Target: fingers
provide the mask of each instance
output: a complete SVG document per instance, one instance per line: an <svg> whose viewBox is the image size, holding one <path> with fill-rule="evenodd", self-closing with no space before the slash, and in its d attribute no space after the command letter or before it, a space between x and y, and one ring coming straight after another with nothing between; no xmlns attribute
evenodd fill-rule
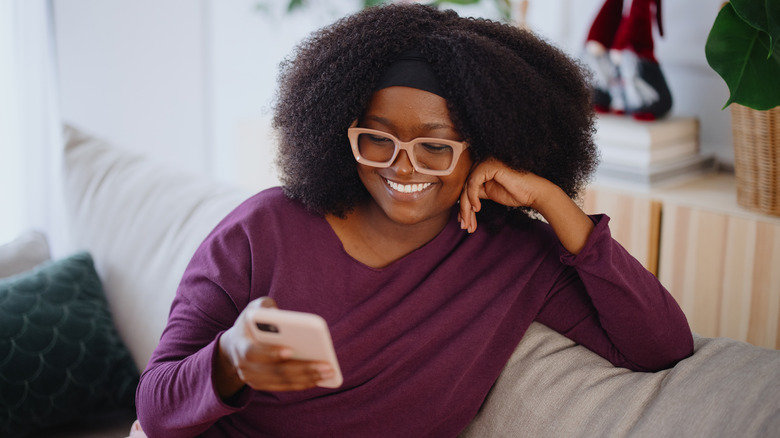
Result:
<svg viewBox="0 0 780 438"><path fill-rule="evenodd" d="M292 359L293 350L288 347L258 342L253 333L257 329L253 314L260 308L277 308L275 300L269 297L262 297L250 302L239 317L235 325L221 337L238 379L248 386L256 390L275 391L290 391L307 389L316 386L318 382L334 377L335 372L329 364L325 363L298 360Z"/></svg>
<svg viewBox="0 0 780 438"><path fill-rule="evenodd" d="M307 389L316 386L318 382L332 378L335 373L331 366L326 363L296 360L292 359L293 351L287 347L262 344L254 344L247 353L239 368L239 374L249 386L256 390L279 391L287 391Z"/></svg>
<svg viewBox="0 0 780 438"><path fill-rule="evenodd" d="M493 172L492 170L493 164L490 160L479 164L474 167L466 180L460 199L460 204L459 219L461 223L461 228L466 230L470 233L475 232L477 227L476 213L481 210L481 199L485 199L489 198L485 189L485 184L493 179Z"/></svg>
<svg viewBox="0 0 780 438"><path fill-rule="evenodd" d="M460 197L460 208L458 218L461 228L471 233L476 229L476 216L468 196L467 189L467 185L466 183Z"/></svg>
<svg viewBox="0 0 780 438"><path fill-rule="evenodd" d="M334 377L335 372L329 364L325 363L291 359L293 354L292 350L286 347L250 342L246 342L235 346L237 347L232 354L235 371L241 381L255 390L276 391L290 391L306 389L316 386L318 382Z"/></svg>
<svg viewBox="0 0 780 438"><path fill-rule="evenodd" d="M332 378L335 374L331 366L325 363L293 360L286 360L273 362L246 362L238 369L239 375L246 384L255 390L274 391L292 391L308 389L316 386L318 382Z"/></svg>
<svg viewBox="0 0 780 438"><path fill-rule="evenodd" d="M461 229L466 230L470 233L476 232L477 224L476 213L468 198L465 188L461 196L460 210L458 219L460 223Z"/></svg>
<svg viewBox="0 0 780 438"><path fill-rule="evenodd" d="M278 308L276 301L272 298L267 296L263 296L252 301L246 306L245 313L250 313L246 311L258 308Z"/></svg>
<svg viewBox="0 0 780 438"><path fill-rule="evenodd" d="M293 352L290 348L253 342L250 341L246 346L246 350L243 355L244 360L263 364L272 363L276 363L289 360L293 357Z"/></svg>
<svg viewBox="0 0 780 438"><path fill-rule="evenodd" d="M484 189L484 183L489 180L489 179L482 166L478 165L472 171L466 181L464 192L471 207L471 212L477 212L481 210L481 202L480 198L485 198L486 196Z"/></svg>

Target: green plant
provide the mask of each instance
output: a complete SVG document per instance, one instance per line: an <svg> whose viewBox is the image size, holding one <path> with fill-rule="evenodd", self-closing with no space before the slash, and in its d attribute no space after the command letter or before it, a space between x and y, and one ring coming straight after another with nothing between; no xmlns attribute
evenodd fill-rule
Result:
<svg viewBox="0 0 780 438"><path fill-rule="evenodd" d="M705 54L709 65L725 80L731 95L723 108L732 103L737 103L758 110L768 110L780 105L780 28L780 0L731 0L722 8L714 22L705 46Z"/></svg>

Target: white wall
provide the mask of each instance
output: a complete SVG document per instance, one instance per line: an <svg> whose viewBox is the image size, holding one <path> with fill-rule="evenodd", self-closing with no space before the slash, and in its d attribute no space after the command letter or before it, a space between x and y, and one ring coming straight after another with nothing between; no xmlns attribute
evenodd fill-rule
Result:
<svg viewBox="0 0 780 438"><path fill-rule="evenodd" d="M277 183L273 170L273 141L270 130L271 109L279 63L307 33L359 8L361 0L310 1L306 12L284 13L285 0L55 0L56 20L64 117L98 134L164 160L257 190ZM700 117L702 124L702 151L714 153L725 162L732 161L729 113L720 109L727 96L727 88L706 63L702 46L722 0L680 0L664 3L665 38L657 38L656 52L673 92L675 114ZM601 0L529 0L527 20L533 30L573 55L577 55ZM459 8L462 14L497 17L492 1L480 6Z"/></svg>
<svg viewBox="0 0 780 438"><path fill-rule="evenodd" d="M314 2L305 10L288 14L284 7L288 1L229 0L212 0L208 2L211 82L213 136L216 159L216 174L223 179L236 178L239 183L250 188L263 188L279 184L273 167L274 145L270 126L272 105L275 94L278 69L279 65L301 40L311 32L359 9L359 0L345 0L330 2ZM267 4L267 9L259 10L257 4Z"/></svg>
<svg viewBox="0 0 780 438"><path fill-rule="evenodd" d="M191 0L54 0L55 22L61 93L62 114L65 119L94 133L175 165L201 172L210 170L209 132L212 121L207 98L208 76L206 17L200 2Z"/></svg>

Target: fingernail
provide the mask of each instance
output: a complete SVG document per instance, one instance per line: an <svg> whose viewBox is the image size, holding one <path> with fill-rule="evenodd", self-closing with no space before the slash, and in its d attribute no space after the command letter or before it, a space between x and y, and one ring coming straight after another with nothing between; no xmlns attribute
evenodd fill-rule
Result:
<svg viewBox="0 0 780 438"><path fill-rule="evenodd" d="M282 348L284 349L279 350L278 354L281 359L289 359L293 356L293 352L291 349L287 348Z"/></svg>

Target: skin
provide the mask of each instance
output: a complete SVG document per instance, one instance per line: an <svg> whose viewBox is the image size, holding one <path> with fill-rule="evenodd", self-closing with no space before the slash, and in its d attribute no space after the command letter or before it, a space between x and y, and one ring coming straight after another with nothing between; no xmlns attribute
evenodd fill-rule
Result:
<svg viewBox="0 0 780 438"><path fill-rule="evenodd" d="M432 239L443 229L449 219L452 206L458 201L473 163L467 149L461 155L451 175L435 176L415 172L406 152L401 151L393 164L386 169L357 164L359 177L371 195L372 201L358 207L344 219L333 216L325 217L350 255L368 266L383 267L419 248ZM461 141L461 137L450 119L445 100L437 95L409 87L390 87L375 92L358 126L388 132L405 142L420 137L430 137ZM423 190L415 193L403 193L391 187L388 181L398 184L427 184Z"/></svg>
<svg viewBox="0 0 780 438"><path fill-rule="evenodd" d="M494 159L475 164L466 148L450 176L430 176L415 171L405 151L401 151L393 164L387 168L378 168L357 164L360 179L371 195L371 200L344 217L325 216L349 255L371 267L384 267L419 248L434 238L446 226L452 207L459 202L458 219L463 229L472 234L477 228L476 214L481 208L481 199L488 199L507 206L517 207L526 206L537 210L551 226L566 249L575 255L582 250L593 228L593 223L564 191L546 179L528 172L519 172ZM251 339L251 312L260 306L276 307L271 298L261 298L252 302L239 316L236 322L219 340L219 354L214 365L213 380L218 393L225 400L247 385L255 390L290 391L312 388L320 380L330 378L334 372L327 364L290 360L291 350L257 343ZM406 87L390 87L375 92L358 126L389 132L404 142L419 137L435 137L458 141L462 140L449 115L445 99L429 92ZM425 186L422 190L412 193L404 193L393 188L388 181L398 184L413 184Z"/></svg>

